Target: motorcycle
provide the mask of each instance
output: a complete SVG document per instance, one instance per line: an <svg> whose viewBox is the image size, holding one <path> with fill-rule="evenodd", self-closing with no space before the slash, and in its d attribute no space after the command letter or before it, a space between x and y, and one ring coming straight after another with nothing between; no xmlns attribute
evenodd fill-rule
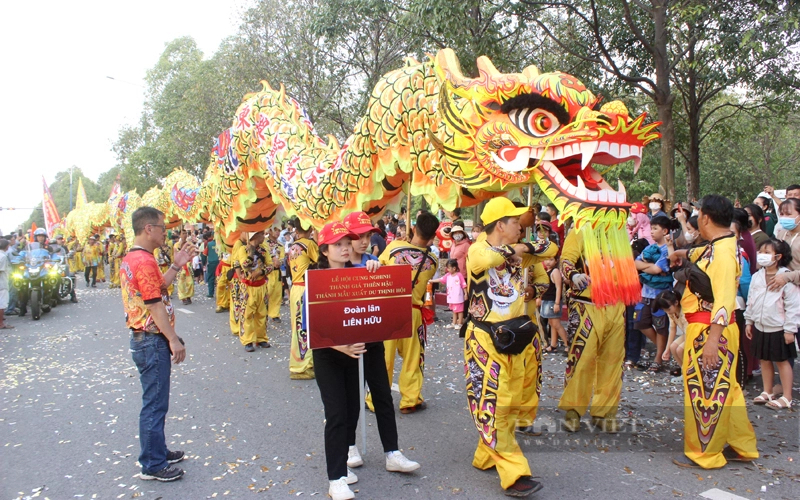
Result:
<svg viewBox="0 0 800 500"><path fill-rule="evenodd" d="M50 254L45 250L34 250L29 253L21 252L20 257L13 262L14 270L12 277L13 285L18 291L19 316L25 316L30 305L32 320L39 320L42 314L50 311L58 302L58 292L62 279L60 265L50 259Z"/></svg>
<svg viewBox="0 0 800 500"><path fill-rule="evenodd" d="M68 270L67 263L63 257L59 256L53 256L52 265L48 273L48 278L53 277L54 295L54 305L58 305L61 300L65 299L71 295L75 289L75 277L69 275Z"/></svg>

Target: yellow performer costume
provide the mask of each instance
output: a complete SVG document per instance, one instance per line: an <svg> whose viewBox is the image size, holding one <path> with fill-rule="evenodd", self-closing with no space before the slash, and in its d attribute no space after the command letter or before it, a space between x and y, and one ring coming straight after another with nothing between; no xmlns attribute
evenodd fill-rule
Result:
<svg viewBox="0 0 800 500"><path fill-rule="evenodd" d="M233 256L238 254L241 249L245 247L245 243L240 240L235 242L231 252L230 260L234 273L230 281L229 293L230 297L229 308L229 323L232 335L236 336L240 336L240 321L244 314L245 304L242 300L244 296L244 286L241 282L241 276L242 272L240 268L234 261ZM243 233L241 237L246 238L246 233Z"/></svg>
<svg viewBox="0 0 800 500"><path fill-rule="evenodd" d="M544 333L541 328L543 324L540 318L539 309L536 303L536 299L542 296L549 286L549 277L541 261L548 257L534 256L535 264L529 268L528 279L528 286L533 287L533 297L526 304L527 314L536 322L539 327L532 342L534 349L526 351L528 358L525 362L525 377L523 383L523 404L517 422L517 427L522 431L528 433L533 431L532 427L537 415L542 383L542 353L544 346L549 340L544 338ZM554 244L550 246L555 248L557 253L557 248Z"/></svg>
<svg viewBox="0 0 800 500"><path fill-rule="evenodd" d="M255 347L254 343L268 342L266 331L267 301L267 277L272 270L272 264L268 254L261 245L254 246L249 244L240 246L232 257L233 266L239 270L241 285L242 301L244 305L244 311L239 318L240 341L242 345Z"/></svg>
<svg viewBox="0 0 800 500"><path fill-rule="evenodd" d="M397 340L389 340L384 342L386 364L390 384L393 378L396 353L403 359L398 382L401 397L399 405L401 412L412 412L419 408L424 402L421 392L424 379L425 346L427 339L427 326L423 319L423 309L428 281L434 277L438 267L438 259L425 248L400 240L395 240L390 243L379 257L381 265L411 265L411 279L416 276L420 266L422 267L414 284L412 292L412 336ZM370 395L367 399L368 407L374 411Z"/></svg>
<svg viewBox="0 0 800 500"><path fill-rule="evenodd" d="M118 258L118 254L120 246L120 243L113 241L108 244L109 277L109 288L118 288L120 285L119 281L118 266L121 259Z"/></svg>
<svg viewBox="0 0 800 500"><path fill-rule="evenodd" d="M103 245L98 241L93 244L94 248L95 246L94 252L97 256L97 282L106 282L105 269L105 250Z"/></svg>
<svg viewBox="0 0 800 500"><path fill-rule="evenodd" d="M569 347L565 377L565 388L559 403L559 409L567 411L565 428L572 433L580 428L580 418L591 404L591 414L594 423L607 432L617 432L616 415L620 399L622 383L622 365L624 360L625 324L625 306L622 301L601 307L592 303L592 286L580 287L575 285L573 278L580 275L588 275L585 243L586 234L594 229L588 224L570 232L565 239L561 257L560 268L565 280L570 284L569 321L571 326L577 325Z"/></svg>
<svg viewBox="0 0 800 500"><path fill-rule="evenodd" d="M181 268L181 269L176 278L178 290L178 298L181 300L190 302L194 294L194 280L192 271L188 263ZM172 257L174 262L174 254L179 251L184 243L180 241L174 245Z"/></svg>
<svg viewBox="0 0 800 500"><path fill-rule="evenodd" d="M684 453L691 460L705 469L719 468L728 463L722 452L726 444L745 459L752 460L758 458L755 433L748 417L742 389L735 379L739 344L739 332L734 317L738 280L741 275L740 254L735 237L731 234L716 239L706 246L696 248L689 252L688 258L708 275L713 293L713 303L701 300L686 287L680 303L689 323L686 332L683 362L684 384ZM703 370L702 363L703 350L708 338L711 324L724 326L718 344L718 366L710 370Z"/></svg>
<svg viewBox="0 0 800 500"><path fill-rule="evenodd" d="M531 424L537 410L525 405L538 404L537 386L539 365L536 351L541 349L541 342L538 336L518 354L502 354L497 351L490 334L476 325L475 321L489 324L526 316L527 309L523 269L544 258L555 255L558 250L557 246L545 240L525 245L529 248L520 261L508 259L515 255L514 247L507 245L493 247L486 238L470 247L466 260L470 322L466 326L464 351L467 399L474 423L480 435L471 465L482 470L496 467L501 481L501 488L508 489L522 477L531 475L530 467L515 438L516 427Z"/></svg>
<svg viewBox="0 0 800 500"><path fill-rule="evenodd" d="M234 264L233 256L237 254L245 245L241 240L237 240L232 248L230 260L234 272L229 283L229 294L230 298L229 307L229 323L232 335L236 336L240 336L240 319L243 315L245 305L241 300L244 295L243 290L244 286L241 282L241 269ZM245 232L242 237L247 238Z"/></svg>
<svg viewBox="0 0 800 500"><path fill-rule="evenodd" d="M154 256L158 264L160 270L162 274L166 274L169 268L172 263L172 253L166 244L154 250ZM171 298L172 294L173 296L174 286L171 282L168 288L168 293Z"/></svg>
<svg viewBox="0 0 800 500"><path fill-rule="evenodd" d="M290 364L290 379L314 379L313 359L308 347L308 334L302 327L301 306L305 288L305 272L312 263L316 263L319 257L319 249L316 242L307 238L301 238L291 244L289 251L289 263L292 280L292 286L290 294L290 313L292 324L292 330Z"/></svg>
<svg viewBox="0 0 800 500"><path fill-rule="evenodd" d="M286 254L283 245L268 238L264 245L268 247L268 257L271 261L272 271L269 273L267 286L268 304L268 317L279 320L280 316L280 307L282 303L282 284L280 267L280 263ZM274 265L271 259L276 259L278 265Z"/></svg>
<svg viewBox="0 0 800 500"><path fill-rule="evenodd" d="M72 273L77 273L78 271L77 261L78 253L76 250L77 246L77 241L71 240L66 245L68 253L68 257L67 260L69 268Z"/></svg>
<svg viewBox="0 0 800 500"><path fill-rule="evenodd" d="M216 280L216 312L219 313L229 309L231 300L230 295L229 281L227 275L228 271L231 269L230 258L230 254L221 254L220 265L220 273Z"/></svg>

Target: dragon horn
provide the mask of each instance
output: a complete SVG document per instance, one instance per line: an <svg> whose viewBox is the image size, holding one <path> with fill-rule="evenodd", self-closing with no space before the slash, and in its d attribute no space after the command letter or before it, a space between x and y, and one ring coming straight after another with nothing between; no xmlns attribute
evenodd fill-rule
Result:
<svg viewBox="0 0 800 500"><path fill-rule="evenodd" d="M436 58L436 64L441 72L440 75L441 79L448 81L455 87L466 87L474 80L464 76L461 69L459 60L452 49L446 48L438 51Z"/></svg>
<svg viewBox="0 0 800 500"><path fill-rule="evenodd" d="M480 56L477 60L477 66L479 73L486 73L488 76L493 77L501 76L500 72L496 68L489 58L485 56Z"/></svg>
<svg viewBox="0 0 800 500"><path fill-rule="evenodd" d="M533 65L529 65L531 66L527 66L522 72L522 75L527 78L528 82L532 80L540 75L540 73L537 67Z"/></svg>

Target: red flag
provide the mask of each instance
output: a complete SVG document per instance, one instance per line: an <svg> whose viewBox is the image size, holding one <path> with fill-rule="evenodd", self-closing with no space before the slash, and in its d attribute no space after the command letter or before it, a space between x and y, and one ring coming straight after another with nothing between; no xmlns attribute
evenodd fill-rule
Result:
<svg viewBox="0 0 800 500"><path fill-rule="evenodd" d="M54 201L44 178L43 176L43 199L42 206L46 230L47 230L49 236L52 236L52 230L56 228L61 219L58 214Z"/></svg>
<svg viewBox="0 0 800 500"><path fill-rule="evenodd" d="M120 194L121 192L120 178L120 174L118 174L115 181L114 185L113 185L109 196L109 200L113 199L115 196Z"/></svg>

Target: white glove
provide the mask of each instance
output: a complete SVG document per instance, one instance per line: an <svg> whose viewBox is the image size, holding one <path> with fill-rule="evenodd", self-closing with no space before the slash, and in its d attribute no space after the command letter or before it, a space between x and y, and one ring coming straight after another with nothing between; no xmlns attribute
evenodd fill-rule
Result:
<svg viewBox="0 0 800 500"><path fill-rule="evenodd" d="M572 276L572 281L576 288L580 290L584 289L589 285L590 281L589 276L586 274L579 273Z"/></svg>

